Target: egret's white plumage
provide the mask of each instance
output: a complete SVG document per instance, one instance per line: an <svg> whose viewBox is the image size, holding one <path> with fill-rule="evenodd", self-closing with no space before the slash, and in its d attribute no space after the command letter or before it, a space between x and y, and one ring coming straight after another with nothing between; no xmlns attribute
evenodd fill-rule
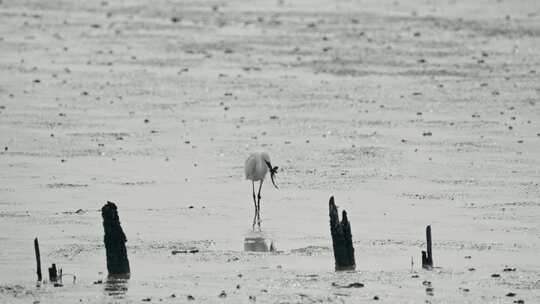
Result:
<svg viewBox="0 0 540 304"><path fill-rule="evenodd" d="M254 228L256 221L260 229L260 207L261 191L262 185L267 173L270 171L271 180L273 185L277 188L277 187L274 181L274 175L276 174L278 167L272 167L269 155L264 152L257 152L249 155L245 162L245 173L246 179L251 180L252 182L253 197L255 208L255 213L253 221L253 226ZM260 182L259 189L257 197L255 195L255 184L256 180Z"/></svg>
<svg viewBox="0 0 540 304"><path fill-rule="evenodd" d="M245 163L245 173L246 179L253 181L263 181L269 169L266 162L271 163L270 158L268 154L264 152L258 152L250 154Z"/></svg>

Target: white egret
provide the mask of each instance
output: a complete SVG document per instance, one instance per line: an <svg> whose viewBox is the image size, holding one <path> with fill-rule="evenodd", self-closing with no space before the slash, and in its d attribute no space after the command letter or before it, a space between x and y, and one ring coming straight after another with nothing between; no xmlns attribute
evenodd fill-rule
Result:
<svg viewBox="0 0 540 304"><path fill-rule="evenodd" d="M272 167L269 155L266 152L258 153L253 153L246 159L245 164L245 175L247 179L252 181L252 185L253 197L255 208L255 212L253 222L253 230L255 226L256 221L260 230L260 206L261 192L262 184L269 170L272 183L276 189L278 188L274 181L274 177L277 172L278 167ZM255 182L260 181L258 193L257 198L255 195Z"/></svg>

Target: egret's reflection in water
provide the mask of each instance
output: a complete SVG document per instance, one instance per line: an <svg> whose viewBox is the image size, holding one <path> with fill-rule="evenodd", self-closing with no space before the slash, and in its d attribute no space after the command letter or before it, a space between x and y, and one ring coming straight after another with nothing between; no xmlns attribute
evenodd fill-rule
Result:
<svg viewBox="0 0 540 304"><path fill-rule="evenodd" d="M116 298L124 298L124 297L128 290L128 286L130 275L128 274L126 275L109 275L105 284L104 285L104 290L107 295L112 296Z"/></svg>
<svg viewBox="0 0 540 304"><path fill-rule="evenodd" d="M273 242L269 239L261 232L252 232L245 236L244 241L244 251L249 252L271 252L275 251L275 246Z"/></svg>

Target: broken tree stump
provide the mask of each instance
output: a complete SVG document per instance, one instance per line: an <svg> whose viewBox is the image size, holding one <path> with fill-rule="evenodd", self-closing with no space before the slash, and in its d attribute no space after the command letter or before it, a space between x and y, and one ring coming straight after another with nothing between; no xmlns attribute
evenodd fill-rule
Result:
<svg viewBox="0 0 540 304"><path fill-rule="evenodd" d="M54 287L61 287L63 286L62 281L62 269L57 270L56 264L53 263L51 267L48 268L49 274L49 281L51 284L52 282Z"/></svg>
<svg viewBox="0 0 540 304"><path fill-rule="evenodd" d="M36 260L36 270L38 281L39 282L43 281L42 280L41 263L39 245L38 239L37 236L34 240L34 245Z"/></svg>
<svg viewBox="0 0 540 304"><path fill-rule="evenodd" d="M116 205L112 202L108 201L102 208L102 212L104 231L105 235L104 240L106 252L107 264L107 270L110 275L115 275L130 274L130 268L125 243L127 240L122 228L121 228Z"/></svg>
<svg viewBox="0 0 540 304"><path fill-rule="evenodd" d="M58 279L58 275L57 271L56 264L53 263L51 267L48 268L49 278L49 282L53 283L57 281Z"/></svg>
<svg viewBox="0 0 540 304"><path fill-rule="evenodd" d="M348 220L346 211L342 210L342 219L340 223L337 208L334 201L333 195L330 199L329 204L330 228L332 237L334 257L335 257L335 271L350 270L355 270L355 264L354 249L352 239L350 224Z"/></svg>
<svg viewBox="0 0 540 304"><path fill-rule="evenodd" d="M422 268L429 270L433 268L432 248L431 227L429 224L426 228L426 235L427 251L422 251Z"/></svg>

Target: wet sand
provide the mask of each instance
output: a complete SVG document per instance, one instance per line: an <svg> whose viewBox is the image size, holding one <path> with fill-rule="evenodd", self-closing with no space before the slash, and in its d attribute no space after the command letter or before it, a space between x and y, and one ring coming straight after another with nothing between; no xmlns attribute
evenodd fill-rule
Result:
<svg viewBox="0 0 540 304"><path fill-rule="evenodd" d="M535 303L540 301L540 54L540 5L535 1L306 1L91 1L0 1L0 303L95 303L188 302L191 295L195 302L266 303L357 302L416 303ZM244 238L253 237L251 184L243 178L243 161L252 151L268 151L280 170L277 177L278 191L265 183L262 194L262 236L277 248L277 252L244 252ZM100 208L109 200L117 204L125 233L132 273L128 282L107 280ZM357 272L335 273L328 224L328 199L332 194L349 215L356 251ZM55 263L78 279L64 278L64 287L35 286L33 238L40 239L43 266ZM424 226L432 224L435 271L420 270L420 252L424 246ZM197 248L199 252L171 254L187 248ZM364 284L362 288L342 288L356 282Z"/></svg>

